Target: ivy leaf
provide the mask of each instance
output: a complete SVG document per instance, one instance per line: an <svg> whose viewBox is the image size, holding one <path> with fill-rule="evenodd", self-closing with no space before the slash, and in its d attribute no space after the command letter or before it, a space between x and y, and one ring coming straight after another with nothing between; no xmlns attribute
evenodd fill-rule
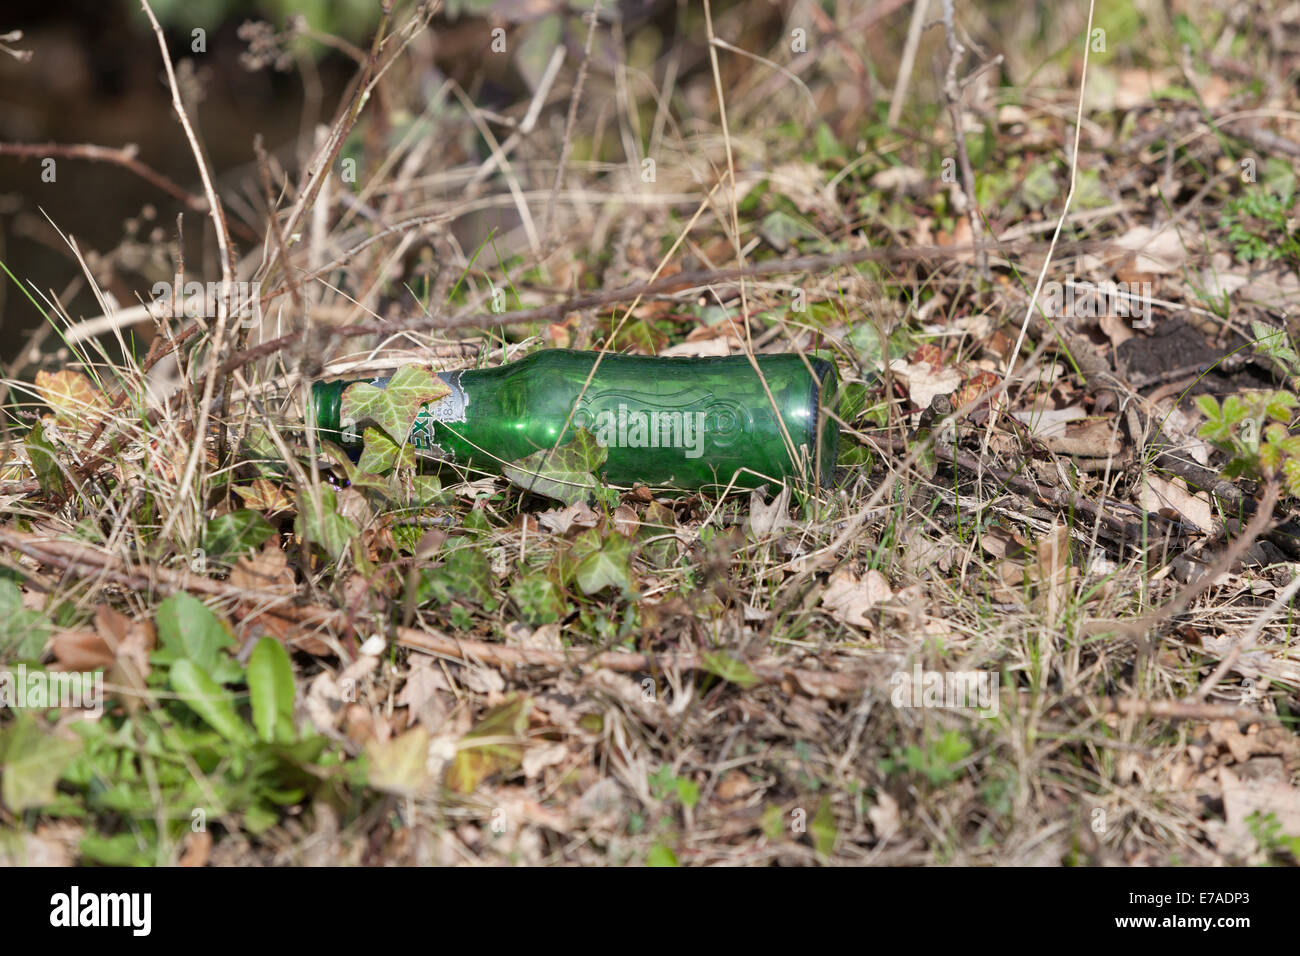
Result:
<svg viewBox="0 0 1300 956"><path fill-rule="evenodd" d="M247 676L254 725L260 739L267 743L292 741L294 735L292 721L295 689L291 663L284 646L275 638L265 637L254 648L248 661Z"/></svg>
<svg viewBox="0 0 1300 956"><path fill-rule="evenodd" d="M421 406L440 399L449 394L451 390L444 382L425 367L416 364L401 367L382 388L366 382L354 382L343 391L340 406L340 421L360 424L367 420L374 422L396 442L405 442Z"/></svg>
<svg viewBox="0 0 1300 956"><path fill-rule="evenodd" d="M462 546L450 552L441 566L422 571L417 587L417 603L422 605L434 601L444 605L455 598L462 598L473 604L483 605L490 601L493 587L491 566L481 549L470 546Z"/></svg>
<svg viewBox="0 0 1300 956"><path fill-rule="evenodd" d="M599 549L587 554L579 563L575 572L575 580L584 594L590 595L610 586L616 586L625 591L631 590L630 564L632 540L616 532L610 535L601 545Z"/></svg>
<svg viewBox="0 0 1300 956"><path fill-rule="evenodd" d="M211 727L232 743L248 746L251 742L247 725L237 714L230 695L207 671L190 659L184 659L174 662L169 673L169 684L186 705L196 713Z"/></svg>
<svg viewBox="0 0 1300 956"><path fill-rule="evenodd" d="M360 490L370 490L384 496L391 494L390 482L381 476L365 472L352 462L346 451L338 446L327 442L322 444L326 456L343 471L350 486Z"/></svg>
<svg viewBox="0 0 1300 956"><path fill-rule="evenodd" d="M0 736L0 794L6 807L15 814L53 802L56 797L55 786L65 768L75 759L81 748L81 741L59 737L44 731L35 718L28 714L20 712L17 719Z"/></svg>
<svg viewBox="0 0 1300 956"><path fill-rule="evenodd" d="M321 487L321 510L319 516L306 491L300 493L298 503L298 514L295 520L295 532L302 538L309 538L311 542L322 548L331 558L338 559L347 548L353 537L358 533L358 529L351 519L338 512L337 492L333 488Z"/></svg>
<svg viewBox="0 0 1300 956"><path fill-rule="evenodd" d="M515 485L527 491L569 504L588 501L605 490L594 474L605 462L608 452L587 429L578 429L572 440L556 449L542 449L514 463L503 466L502 473Z"/></svg>
<svg viewBox="0 0 1300 956"><path fill-rule="evenodd" d="M217 561L230 562L252 550L259 549L275 532L267 520L258 512L250 509L241 509L215 518L206 528L204 534L204 546L209 558Z"/></svg>
<svg viewBox="0 0 1300 956"><path fill-rule="evenodd" d="M364 447L356 467L361 471L370 474L381 474L397 465L403 467L413 467L415 462L413 448L409 445L400 445L391 439L386 432L374 427L367 427L364 431Z"/></svg>

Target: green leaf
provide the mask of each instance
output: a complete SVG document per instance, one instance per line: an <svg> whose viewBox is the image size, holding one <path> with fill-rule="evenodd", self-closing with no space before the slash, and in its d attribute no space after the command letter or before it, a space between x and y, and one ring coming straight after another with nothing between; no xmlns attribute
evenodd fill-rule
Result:
<svg viewBox="0 0 1300 956"><path fill-rule="evenodd" d="M1021 197L1027 207L1035 210L1040 209L1058 195L1060 188L1053 162L1043 162L1031 165L1021 185Z"/></svg>
<svg viewBox="0 0 1300 956"><path fill-rule="evenodd" d="M261 740L268 743L277 741L290 742L294 736L292 723L295 689L291 662L283 645L273 638L266 637L260 640L249 657L247 675L254 725Z"/></svg>
<svg viewBox="0 0 1300 956"><path fill-rule="evenodd" d="M518 608L521 616L527 624L534 627L543 624L556 622L567 614L568 608L560 588L549 578L543 574L534 573L521 576L509 590L509 596Z"/></svg>
<svg viewBox="0 0 1300 956"><path fill-rule="evenodd" d="M133 832L125 832L109 836L90 834L82 838L78 846L83 862L97 863L109 866L147 866L154 862L151 854L141 849L137 835Z"/></svg>
<svg viewBox="0 0 1300 956"><path fill-rule="evenodd" d="M240 745L250 745L251 741L247 725L236 713L230 694L201 667L189 658L174 662L169 673L169 684L185 704L193 710L210 726L230 742Z"/></svg>
<svg viewBox="0 0 1300 956"><path fill-rule="evenodd" d="M383 387L364 382L354 382L343 391L340 406L340 421L359 425L368 420L379 426L394 442L405 443L421 405L439 400L450 393L449 387L428 369L418 365L401 366Z"/></svg>
<svg viewBox="0 0 1300 956"><path fill-rule="evenodd" d="M56 796L55 787L60 776L81 750L82 742L78 739L66 739L45 731L34 717L21 711L13 724L0 734L0 795L6 807L14 814L52 802Z"/></svg>
<svg viewBox="0 0 1300 956"><path fill-rule="evenodd" d="M157 663L164 664L187 660L195 664L207 674L219 673L220 651L224 648L235 646L234 638L226 625L197 598L187 592L179 592L166 599L159 607L156 618L159 646L152 659Z"/></svg>
<svg viewBox="0 0 1300 956"><path fill-rule="evenodd" d="M306 490L298 495L298 512L295 522L295 532L302 538L308 538L335 560L343 554L358 531L353 521L338 512L337 492L332 488L322 487L320 493L321 511L319 517Z"/></svg>
<svg viewBox="0 0 1300 956"><path fill-rule="evenodd" d="M776 805L770 804L765 806L761 819L760 827L768 840L774 842L781 840L786 835L786 825L785 816L780 807Z"/></svg>
<svg viewBox="0 0 1300 956"><path fill-rule="evenodd" d="M51 495L61 495L64 488L63 478L55 447L45 435L42 423L38 420L31 429L24 443L39 485L44 493Z"/></svg>
<svg viewBox="0 0 1300 956"><path fill-rule="evenodd" d="M816 853L823 858L829 858L833 852L838 838L838 832L829 797L823 796L819 804L818 809L809 827Z"/></svg>
<svg viewBox="0 0 1300 956"><path fill-rule="evenodd" d="M556 449L542 449L513 464L507 464L502 469L503 474L515 485L527 491L569 504L590 500L604 488L594 474L604 463L608 453L586 429L578 429L572 440Z"/></svg>
<svg viewBox="0 0 1300 956"><path fill-rule="evenodd" d="M493 584L491 566L480 548L464 544L451 551L441 566L422 571L417 587L417 603L422 605L432 602L445 604L457 597L480 606L491 599Z"/></svg>
<svg viewBox="0 0 1300 956"><path fill-rule="evenodd" d="M261 513L250 509L241 509L218 517L206 526L204 537L204 547L208 557L214 560L228 563L247 553L251 549L257 549L274 534L274 529Z"/></svg>
<svg viewBox="0 0 1300 956"><path fill-rule="evenodd" d="M584 594L590 595L610 586L616 586L625 591L631 590L630 567L632 540L616 533L610 535L599 548L582 559L575 570L575 581Z"/></svg>
<svg viewBox="0 0 1300 956"><path fill-rule="evenodd" d="M657 842L649 850L646 857L646 865L650 867L675 867L679 866L678 860L673 850L666 844L662 842Z"/></svg>
<svg viewBox="0 0 1300 956"><path fill-rule="evenodd" d="M360 471L372 474L382 474L395 466L406 467L414 467L414 448L409 445L400 445L391 439L386 432L374 427L367 427L364 432L364 447L357 464Z"/></svg>
<svg viewBox="0 0 1300 956"><path fill-rule="evenodd" d="M704 669L727 681L746 689L758 684L759 680L746 663L724 651L719 650L705 652L700 656Z"/></svg>
<svg viewBox="0 0 1300 956"><path fill-rule="evenodd" d="M0 660L33 660L40 656L52 627L42 611L24 608L20 589L14 581L0 578Z"/></svg>

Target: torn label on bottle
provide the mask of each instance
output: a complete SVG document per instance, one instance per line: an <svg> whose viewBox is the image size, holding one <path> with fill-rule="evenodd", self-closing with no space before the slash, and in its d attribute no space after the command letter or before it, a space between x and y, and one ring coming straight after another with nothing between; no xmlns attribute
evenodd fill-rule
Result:
<svg viewBox="0 0 1300 956"><path fill-rule="evenodd" d="M468 399L460 385L460 371L436 373L438 377L450 390L448 395L422 409L431 419L442 422L465 422Z"/></svg>
<svg viewBox="0 0 1300 956"><path fill-rule="evenodd" d="M436 373L450 390L448 395L437 401L421 407L412 426L409 442L422 457L449 460L454 456L434 440L433 422L462 423L467 419L465 411L468 400L459 384L460 372Z"/></svg>

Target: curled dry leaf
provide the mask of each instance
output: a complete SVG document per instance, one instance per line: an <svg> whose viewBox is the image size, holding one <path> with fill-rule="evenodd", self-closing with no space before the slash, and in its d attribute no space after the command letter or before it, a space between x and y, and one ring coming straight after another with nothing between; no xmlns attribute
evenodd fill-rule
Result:
<svg viewBox="0 0 1300 956"><path fill-rule="evenodd" d="M615 531L625 536L630 537L636 534L640 526L640 522L635 510L628 505L622 504L617 507L612 515Z"/></svg>
<svg viewBox="0 0 1300 956"><path fill-rule="evenodd" d="M751 540L760 541L768 539L792 523L787 518L791 491L790 486L782 486L780 493L769 503L764 503L763 489L756 489L750 495L750 512L746 520L746 530Z"/></svg>
<svg viewBox="0 0 1300 956"><path fill-rule="evenodd" d="M343 718L344 710L343 694L339 683L331 673L325 671L316 676L310 685L303 705L311 722L318 732L329 735L334 732Z"/></svg>
<svg viewBox="0 0 1300 956"><path fill-rule="evenodd" d="M599 515L584 501L567 506L539 513L536 517L542 528L553 533L564 534L574 528L594 528L599 521Z"/></svg>
<svg viewBox="0 0 1300 956"><path fill-rule="evenodd" d="M1137 271L1157 275L1177 273L1182 269L1187 257L1187 252L1182 239L1173 227L1167 227L1157 230L1144 226L1137 226L1112 242L1137 254L1131 268Z"/></svg>
<svg viewBox="0 0 1300 956"><path fill-rule="evenodd" d="M116 659L115 655L105 640L96 631L82 630L64 630L55 634L50 640L50 649L56 659L49 669L58 671L89 672L112 666Z"/></svg>
<svg viewBox="0 0 1300 956"><path fill-rule="evenodd" d="M243 590L264 591L287 595L293 594L296 588L293 572L288 565L287 556L272 537L256 555L239 557L229 577L231 584Z"/></svg>
<svg viewBox="0 0 1300 956"><path fill-rule="evenodd" d="M881 603L890 599L892 592L883 574L877 570L870 569L861 577L846 569L841 569L832 574L820 601L835 619L847 624L860 627L871 627L870 611Z"/></svg>
<svg viewBox="0 0 1300 956"><path fill-rule="evenodd" d="M886 843L901 830L902 824L897 801L884 790L880 790L877 794L875 805L868 810L868 816L878 840L882 843Z"/></svg>
<svg viewBox="0 0 1300 956"><path fill-rule="evenodd" d="M526 777L531 780L537 778L546 767L557 765L563 762L568 755L568 747L562 743L553 744L531 747L526 750L521 760L521 767Z"/></svg>
<svg viewBox="0 0 1300 956"><path fill-rule="evenodd" d="M954 368L941 366L937 369L925 362L912 363L902 360L896 360L889 365L893 374L907 389L909 397L916 406L927 409L935 395L945 395L953 393L960 387L962 379L961 373Z"/></svg>
<svg viewBox="0 0 1300 956"><path fill-rule="evenodd" d="M145 682L151 671L149 656L156 646L157 638L153 622L147 619L134 619L106 605L101 605L96 612L95 622L97 632L114 654L114 661L108 672L108 681L142 693L145 689ZM128 695L124 698L128 710L133 711L138 707L138 696Z"/></svg>
<svg viewBox="0 0 1300 956"><path fill-rule="evenodd" d="M396 705L408 707L408 725L417 721L431 732L436 732L444 721L450 709L446 700L442 695L451 691L450 685L442 671L427 658L412 655L411 668L402 689L396 697Z"/></svg>
<svg viewBox="0 0 1300 956"><path fill-rule="evenodd" d="M1300 789L1285 780L1267 779L1240 779L1225 766L1218 771L1222 789L1227 834L1230 841L1237 846L1251 842L1250 819L1255 813L1265 818L1271 815L1283 835L1300 838Z"/></svg>
<svg viewBox="0 0 1300 956"><path fill-rule="evenodd" d="M65 428L76 428L94 421L104 412L106 405L103 395L85 375L71 370L62 370L54 373L39 371L35 378L35 390L41 399L54 411L56 423Z"/></svg>
<svg viewBox="0 0 1300 956"><path fill-rule="evenodd" d="M240 496L246 508L273 514L294 510L294 503L284 492L282 486L266 478L255 478L246 486L235 486L232 490Z"/></svg>
<svg viewBox="0 0 1300 956"><path fill-rule="evenodd" d="M1038 543L1038 569L1041 600L1050 619L1055 620L1068 601L1072 586L1072 569L1070 565L1070 529L1064 525L1056 525Z"/></svg>
<svg viewBox="0 0 1300 956"><path fill-rule="evenodd" d="M1213 508L1208 495L1203 492L1192 495L1181 478L1168 480L1155 475L1145 475L1139 501L1144 509L1179 518L1193 525L1202 532L1208 532L1213 529Z"/></svg>

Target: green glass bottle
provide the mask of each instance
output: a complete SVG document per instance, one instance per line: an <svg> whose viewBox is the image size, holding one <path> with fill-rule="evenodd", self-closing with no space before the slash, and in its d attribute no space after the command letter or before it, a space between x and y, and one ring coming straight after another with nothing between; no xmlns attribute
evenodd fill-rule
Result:
<svg viewBox="0 0 1300 956"><path fill-rule="evenodd" d="M833 409L838 386L834 365L822 359L787 354L755 356L759 372L745 355L711 358L663 358L566 350L544 350L500 367L439 373L452 394L422 407L408 439L418 455L492 472L533 453L568 441L579 427L586 428L609 453L600 475L613 484L691 489L756 486L795 475L830 484L837 450L838 426L825 412ZM355 379L313 382L312 395L318 433L328 441L355 446L355 429L342 432L339 414L342 391ZM383 388L387 376L363 380Z"/></svg>

